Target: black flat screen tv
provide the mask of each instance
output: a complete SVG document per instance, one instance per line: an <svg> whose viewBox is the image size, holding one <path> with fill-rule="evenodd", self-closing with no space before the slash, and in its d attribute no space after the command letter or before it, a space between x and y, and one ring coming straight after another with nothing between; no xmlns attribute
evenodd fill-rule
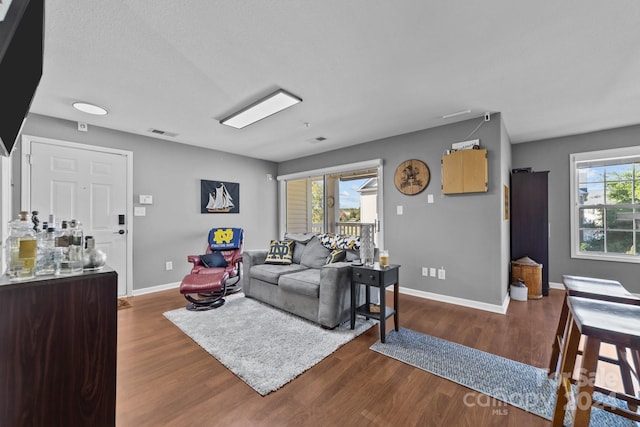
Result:
<svg viewBox="0 0 640 427"><path fill-rule="evenodd" d="M44 0L3 0L6 14L0 22L0 137L1 143L0 154L9 156L21 131L22 126L41 78L43 67L44 29Z"/></svg>

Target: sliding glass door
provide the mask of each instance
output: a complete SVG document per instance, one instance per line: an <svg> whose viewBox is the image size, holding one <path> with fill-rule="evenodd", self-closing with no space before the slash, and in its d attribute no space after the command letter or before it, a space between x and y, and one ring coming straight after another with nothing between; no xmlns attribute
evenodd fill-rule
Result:
<svg viewBox="0 0 640 427"><path fill-rule="evenodd" d="M381 236L381 217L382 195L378 185L382 168L380 163L370 163L366 165L357 164L279 177L281 183L282 205L281 225L282 233L325 232L359 236L362 224L376 224L376 240L380 244Z"/></svg>

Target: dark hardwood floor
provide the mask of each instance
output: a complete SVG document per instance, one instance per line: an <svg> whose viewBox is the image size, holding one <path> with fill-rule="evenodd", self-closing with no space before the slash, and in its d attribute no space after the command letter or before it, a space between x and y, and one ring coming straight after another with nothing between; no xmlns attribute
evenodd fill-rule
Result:
<svg viewBox="0 0 640 427"><path fill-rule="evenodd" d="M469 389L376 353L368 348L378 339L379 330L376 326L343 347L279 390L262 397L203 350L162 315L165 311L185 306L185 300L176 289L132 298L133 307L118 311L117 426L136 426L456 426L549 426L550 422L521 410L473 394L469 399ZM400 294L400 326L542 368L547 365L564 292L552 289L549 296L542 299L511 303L505 316ZM394 322L388 319L388 331Z"/></svg>

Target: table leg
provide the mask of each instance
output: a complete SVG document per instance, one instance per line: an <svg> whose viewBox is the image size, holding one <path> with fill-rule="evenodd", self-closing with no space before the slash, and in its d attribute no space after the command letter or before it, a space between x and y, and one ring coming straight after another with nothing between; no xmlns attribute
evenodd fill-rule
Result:
<svg viewBox="0 0 640 427"><path fill-rule="evenodd" d="M366 289L366 295L365 306L367 310L367 312L370 308L370 287L369 285L365 285ZM368 321L370 318L371 317L365 316Z"/></svg>
<svg viewBox="0 0 640 427"><path fill-rule="evenodd" d="M351 285L351 304L350 323L350 327L352 330L355 328L356 306L356 291L355 293L356 288L356 284L352 282Z"/></svg>
<svg viewBox="0 0 640 427"><path fill-rule="evenodd" d="M384 286L382 286L379 293L380 295L380 314L379 325L381 337L381 342L385 344L386 332L386 295L386 290Z"/></svg>
<svg viewBox="0 0 640 427"><path fill-rule="evenodd" d="M399 284L396 282L394 285L394 308L395 312L394 317L394 321L395 331L399 331L399 309L398 302Z"/></svg>

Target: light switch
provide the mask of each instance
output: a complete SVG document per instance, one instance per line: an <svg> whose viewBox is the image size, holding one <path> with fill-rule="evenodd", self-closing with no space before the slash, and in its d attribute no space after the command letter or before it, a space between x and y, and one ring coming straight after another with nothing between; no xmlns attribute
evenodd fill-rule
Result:
<svg viewBox="0 0 640 427"><path fill-rule="evenodd" d="M147 204L149 205L153 203L152 200L152 196L150 195L140 195L139 198L139 203L142 204Z"/></svg>
<svg viewBox="0 0 640 427"><path fill-rule="evenodd" d="M134 216L146 216L146 208L144 207L134 207Z"/></svg>
<svg viewBox="0 0 640 427"><path fill-rule="evenodd" d="M397 208L397 215L403 215L403 207L402 205L398 205Z"/></svg>
<svg viewBox="0 0 640 427"><path fill-rule="evenodd" d="M434 203L434 195L432 194L428 194L427 197L427 202L430 204Z"/></svg>

